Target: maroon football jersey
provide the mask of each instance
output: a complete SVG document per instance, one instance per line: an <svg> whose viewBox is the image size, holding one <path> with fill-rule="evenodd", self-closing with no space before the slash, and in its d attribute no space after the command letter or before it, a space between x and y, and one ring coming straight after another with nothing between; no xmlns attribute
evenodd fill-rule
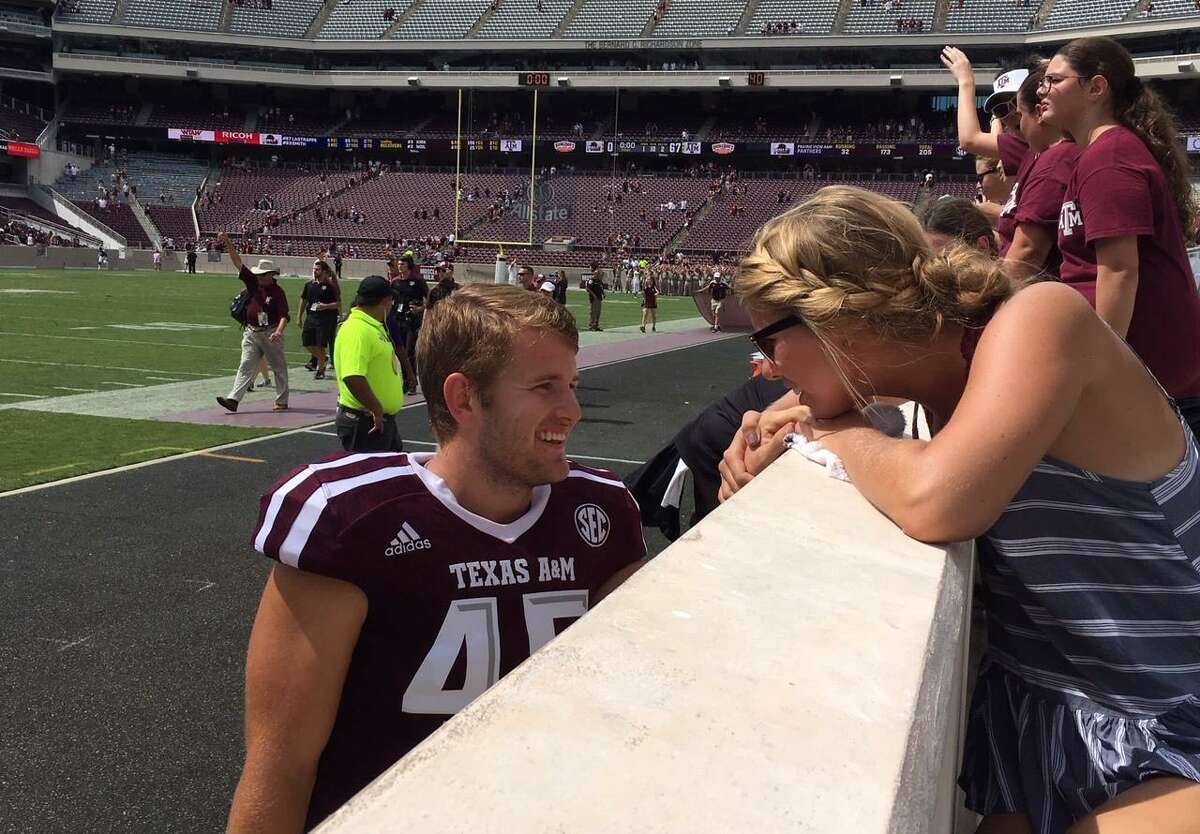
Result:
<svg viewBox="0 0 1200 834"><path fill-rule="evenodd" d="M460 506L443 480L422 466L432 454L344 454L292 471L263 496L253 547L282 563L356 584L368 598L368 611L349 667L334 728L320 760L306 825L316 825L443 723L587 610L599 588L620 569L646 557L637 505L619 478L610 472L572 465L565 481L535 488L529 512L509 525L492 522Z"/></svg>

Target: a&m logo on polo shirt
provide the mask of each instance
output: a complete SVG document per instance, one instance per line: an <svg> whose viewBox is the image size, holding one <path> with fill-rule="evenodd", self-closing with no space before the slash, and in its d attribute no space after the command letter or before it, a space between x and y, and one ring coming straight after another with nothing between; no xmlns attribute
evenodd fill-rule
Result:
<svg viewBox="0 0 1200 834"><path fill-rule="evenodd" d="M1064 236L1071 236L1075 228L1083 225L1083 219L1080 211L1074 201L1070 201L1062 204L1060 212L1059 228Z"/></svg>
<svg viewBox="0 0 1200 834"><path fill-rule="evenodd" d="M611 522L606 512L596 504L588 503L579 506L576 510L574 516L576 528L584 541L592 547L599 547L607 540L611 527Z"/></svg>

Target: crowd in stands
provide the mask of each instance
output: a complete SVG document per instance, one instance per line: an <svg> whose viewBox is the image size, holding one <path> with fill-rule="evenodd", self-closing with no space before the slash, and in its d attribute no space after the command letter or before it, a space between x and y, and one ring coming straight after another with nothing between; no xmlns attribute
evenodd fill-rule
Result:
<svg viewBox="0 0 1200 834"><path fill-rule="evenodd" d="M77 237L68 238L34 227L15 219L10 219L0 227L0 240L9 245L71 247L78 247L82 245Z"/></svg>

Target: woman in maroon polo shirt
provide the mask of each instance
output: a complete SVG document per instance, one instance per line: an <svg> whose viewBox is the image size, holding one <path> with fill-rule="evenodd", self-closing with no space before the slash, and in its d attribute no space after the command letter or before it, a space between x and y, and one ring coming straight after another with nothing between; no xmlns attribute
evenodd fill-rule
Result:
<svg viewBox="0 0 1200 834"><path fill-rule="evenodd" d="M1078 146L1057 127L1048 124L1041 118L1038 91L1043 79L1046 61L1032 68L1016 94L1021 133L1027 141L1031 152L1022 160L1010 198L1001 211L996 228L1000 241L1000 253L1012 275L1023 279L1041 272L1057 275L1061 259L1057 249L1057 226L1064 193L1080 153Z"/></svg>
<svg viewBox="0 0 1200 834"><path fill-rule="evenodd" d="M1135 350L1183 412L1194 431L1200 436L1200 299L1188 261L1184 230L1193 227L1197 212L1184 155L1176 143L1176 124L1158 96L1138 79L1129 52L1109 38L1081 38L1064 45L1048 64L1041 88L1044 120L1073 135L1083 151L1067 187L1059 218L1058 245L1062 255L1061 278L1088 297L1101 317Z"/></svg>

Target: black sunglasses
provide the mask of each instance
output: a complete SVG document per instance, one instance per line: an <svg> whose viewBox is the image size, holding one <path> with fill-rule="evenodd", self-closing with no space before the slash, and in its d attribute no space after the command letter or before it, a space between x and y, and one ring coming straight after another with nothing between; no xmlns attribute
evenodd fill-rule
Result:
<svg viewBox="0 0 1200 834"><path fill-rule="evenodd" d="M986 177L990 175L999 173L1001 170L1001 165L996 167L989 168L977 174L977 184L981 184Z"/></svg>
<svg viewBox="0 0 1200 834"><path fill-rule="evenodd" d="M804 323L797 315L789 315L752 333L749 338L753 345L769 360L774 362L774 341L767 341L775 335L785 330Z"/></svg>

